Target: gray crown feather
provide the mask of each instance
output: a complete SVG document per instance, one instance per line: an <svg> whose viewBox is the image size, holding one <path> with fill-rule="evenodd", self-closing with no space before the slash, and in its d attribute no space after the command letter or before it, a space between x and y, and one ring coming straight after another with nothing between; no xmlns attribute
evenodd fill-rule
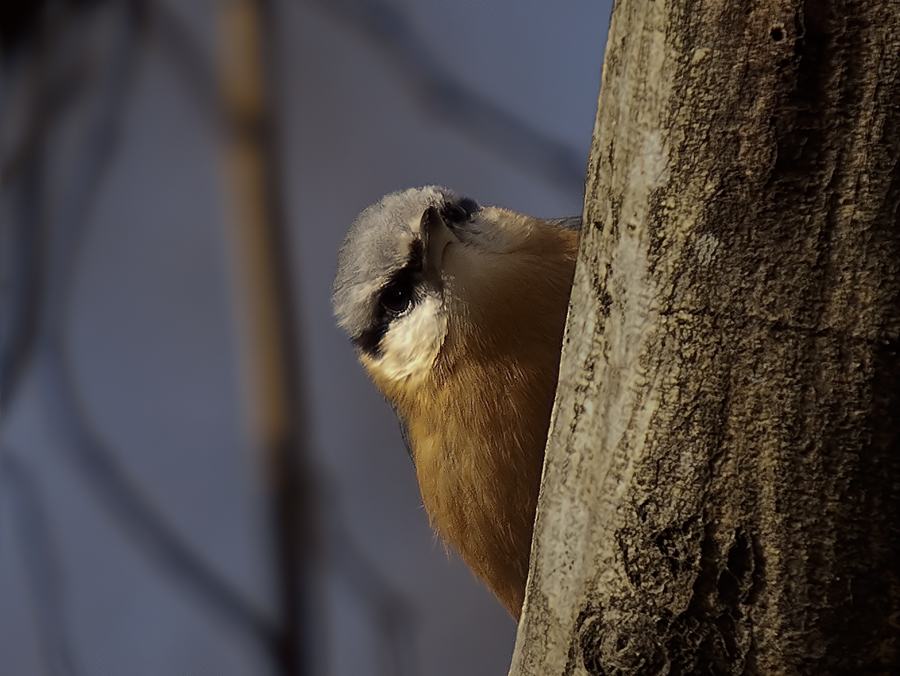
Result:
<svg viewBox="0 0 900 676"><path fill-rule="evenodd" d="M358 337L370 322L376 300L376 292L386 284L392 274L407 263L411 242L420 235L412 229L414 223L417 227L422 215L429 206L441 207L445 202L460 199L455 192L440 186L429 186L390 193L361 212L351 226L339 251L337 272L334 280L332 302L339 325L353 337Z"/></svg>

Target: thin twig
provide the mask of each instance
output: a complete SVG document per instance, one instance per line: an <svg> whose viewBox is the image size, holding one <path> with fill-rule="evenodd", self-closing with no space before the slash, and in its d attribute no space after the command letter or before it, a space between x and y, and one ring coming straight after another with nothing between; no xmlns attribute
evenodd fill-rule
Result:
<svg viewBox="0 0 900 676"><path fill-rule="evenodd" d="M6 305L3 309L0 332L0 422L8 410L30 363L39 323L44 263L42 256L46 234L46 202L43 198L45 168L44 164L45 138L53 124L86 88L89 74L83 59L76 59L62 66L63 72L53 73L53 54L60 37L71 23L73 16L67 7L47 11L42 22L37 28L29 68L27 125L19 143L4 162L0 182L0 195L6 195L11 202L14 216L4 227L8 227L9 250L0 253L7 271ZM11 190L17 178L16 190Z"/></svg>

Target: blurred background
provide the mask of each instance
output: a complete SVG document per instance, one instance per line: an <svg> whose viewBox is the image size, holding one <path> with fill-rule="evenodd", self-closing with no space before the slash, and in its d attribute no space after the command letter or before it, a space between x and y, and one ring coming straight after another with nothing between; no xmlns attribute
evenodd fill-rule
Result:
<svg viewBox="0 0 900 676"><path fill-rule="evenodd" d="M212 675L485 676L507 673L516 624L454 554L448 554L431 533L393 413L371 385L331 315L330 294L338 246L356 213L389 191L436 182L478 199L547 218L579 214L611 2L584 0L139 0L9 2L0 7L0 675Z"/></svg>

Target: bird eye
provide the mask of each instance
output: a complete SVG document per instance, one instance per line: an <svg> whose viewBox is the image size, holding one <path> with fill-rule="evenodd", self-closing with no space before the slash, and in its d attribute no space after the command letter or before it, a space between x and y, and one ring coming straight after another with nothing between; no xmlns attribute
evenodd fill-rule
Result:
<svg viewBox="0 0 900 676"><path fill-rule="evenodd" d="M412 287L409 283L403 282L393 282L386 287L382 293L380 299L380 305L389 315L399 315L406 311L412 303L413 293Z"/></svg>
<svg viewBox="0 0 900 676"><path fill-rule="evenodd" d="M478 208L477 202L468 198L464 198L458 203L449 202L443 205L441 211L441 215L444 220L451 224L458 225L467 221Z"/></svg>

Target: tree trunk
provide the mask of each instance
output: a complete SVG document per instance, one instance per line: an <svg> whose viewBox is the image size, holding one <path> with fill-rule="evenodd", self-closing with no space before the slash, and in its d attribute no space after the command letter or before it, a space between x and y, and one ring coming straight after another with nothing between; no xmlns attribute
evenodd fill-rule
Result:
<svg viewBox="0 0 900 676"><path fill-rule="evenodd" d="M900 231L900 2L893 0L696 3L685 0L620 0L613 11L587 187L583 236L539 503L528 590L511 671L512 675L817 674L900 674L900 340Z"/></svg>

